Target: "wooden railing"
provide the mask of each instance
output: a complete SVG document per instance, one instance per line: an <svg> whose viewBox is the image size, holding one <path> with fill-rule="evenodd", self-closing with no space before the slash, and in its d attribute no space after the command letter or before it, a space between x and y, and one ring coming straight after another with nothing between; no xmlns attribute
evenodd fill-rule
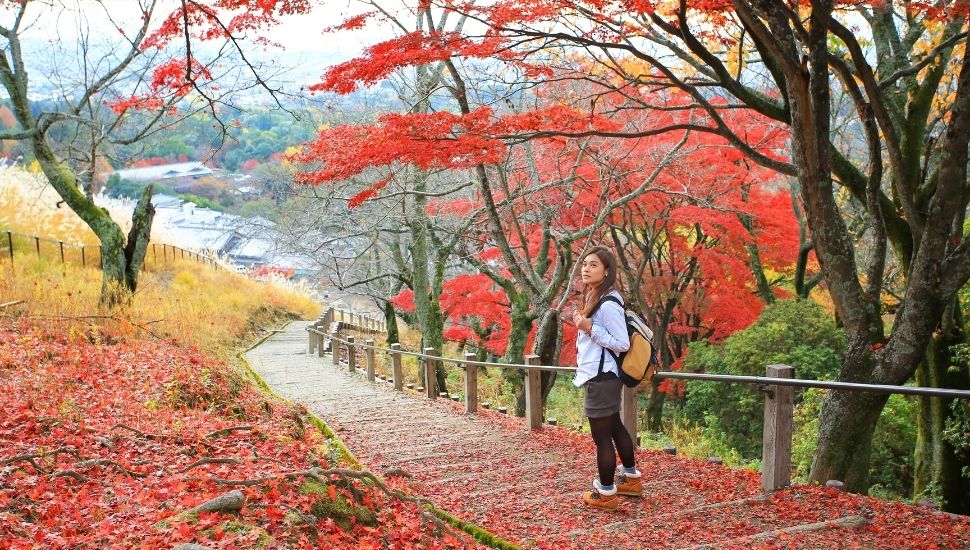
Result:
<svg viewBox="0 0 970 550"><path fill-rule="evenodd" d="M334 330L345 329L369 333L386 333L386 322L381 319L374 319L364 315L330 307L319 316L319 318L309 327L327 334ZM313 331L310 335L310 353L316 352L316 342ZM334 323L340 323L339 327Z"/></svg>
<svg viewBox="0 0 970 550"><path fill-rule="evenodd" d="M339 368L341 355L345 355L348 372L358 371L357 350L364 351L364 365L362 369L367 381L375 382L376 352L388 354L391 359L391 382L395 390L403 391L404 384L401 362L403 356L415 357L425 364L424 386L416 389L430 399L438 398L435 373L437 363L453 363L464 371L465 410L469 414L477 414L478 406L478 367L488 367L525 370L526 427L529 431L542 428L544 412L541 396L541 371L574 372L574 367L540 365L537 355L527 355L525 365L476 361L473 353L467 353L460 359L439 356L435 348L426 348L420 353L404 350L396 343L387 348L377 346L372 338L360 343L352 336L339 337L338 332L342 328L365 332L384 332L383 323L360 316L343 321L336 320L347 316L331 307L308 329L310 353L316 352L323 358L326 347L332 347L332 365ZM765 393L762 468L762 483L764 491L774 491L790 484L792 436L795 387L801 387L970 399L970 391L933 388L865 384L794 379L794 367L780 364L766 366L766 377L713 375L698 373L658 372L654 376L660 379L674 379L753 384ZM637 442L636 388L623 388L620 416L633 441Z"/></svg>

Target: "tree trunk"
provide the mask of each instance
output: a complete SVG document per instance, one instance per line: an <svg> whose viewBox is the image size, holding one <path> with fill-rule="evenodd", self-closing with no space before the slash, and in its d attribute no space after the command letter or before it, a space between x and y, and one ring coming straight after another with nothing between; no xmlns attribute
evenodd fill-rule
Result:
<svg viewBox="0 0 970 550"><path fill-rule="evenodd" d="M111 308L127 299L137 288L138 273L144 260L155 210L150 203L152 187L148 186L133 212L132 228L127 241L120 227L110 216L106 210L95 205L92 199L80 192L74 172L58 160L43 136L36 136L31 143L33 152L49 182L69 207L89 226L100 240L102 253L102 286L100 296L100 306Z"/></svg>
<svg viewBox="0 0 970 550"><path fill-rule="evenodd" d="M125 279L127 291L133 293L137 290L139 273L147 252L155 210L151 202L153 190L153 185L149 184L145 189L134 210L132 217L132 225L128 235L125 251L126 268Z"/></svg>
<svg viewBox="0 0 970 550"><path fill-rule="evenodd" d="M438 294L435 294L432 298L427 318L428 325L422 329L425 331L425 346L433 348L438 351L439 356L443 356L443 348L444 344L443 333L443 316L439 306ZM436 365L436 372L437 386L440 391L447 391L447 387L446 383L447 375L444 363L439 361Z"/></svg>
<svg viewBox="0 0 970 550"><path fill-rule="evenodd" d="M561 348L562 338L562 332L561 321L557 310L550 308L542 316L533 347L534 353L540 357L540 363L544 365L558 365L558 359ZM548 396L555 384L558 373L554 371L543 371L540 376L541 398L541 408L545 414ZM521 410L524 416L525 410L525 395L523 390L517 395L516 410Z"/></svg>
<svg viewBox="0 0 970 550"><path fill-rule="evenodd" d="M659 390L660 379L654 379L651 383L651 393L649 397L646 410L647 418L647 427L650 432L659 433L663 431L662 415L666 394Z"/></svg>
<svg viewBox="0 0 970 550"><path fill-rule="evenodd" d="M526 299L520 295L510 295L509 299L511 303L510 326L507 346L504 361L510 363L523 363L526 343L531 330L533 318L529 311L529 305ZM511 387L516 397L515 415L521 417L525 416L523 372L517 369L505 369L502 374L505 380Z"/></svg>
<svg viewBox="0 0 970 550"><path fill-rule="evenodd" d="M750 244L745 247L749 256L749 265L756 282L756 293L762 300L765 304L770 305L775 301L775 297L769 281L765 275L758 248L756 244Z"/></svg>
<svg viewBox="0 0 970 550"><path fill-rule="evenodd" d="M864 492L868 487L869 460L873 433L882 410L888 398L886 394L877 394L841 391L832 391L824 403L819 421L819 433L817 450L813 460L810 476L810 481L822 484L831 479L843 481L847 490L854 492Z"/></svg>
<svg viewBox="0 0 970 550"><path fill-rule="evenodd" d="M919 396L917 400L918 411L917 430L917 445L915 455L913 496L941 497L944 511L965 514L970 511L970 483L962 474L962 469L970 466L967 461L961 460L953 447L944 437L943 432L947 422L952 416L951 404L954 400ZM966 369L952 368L951 346L962 342L958 326L959 316L954 303L944 316L943 330L934 334L927 349L926 358L917 368L916 381L918 386L964 389L970 388Z"/></svg>
<svg viewBox="0 0 970 550"><path fill-rule="evenodd" d="M387 333L387 344L399 343L399 331L396 317L393 305L388 301L386 301L383 306Z"/></svg>

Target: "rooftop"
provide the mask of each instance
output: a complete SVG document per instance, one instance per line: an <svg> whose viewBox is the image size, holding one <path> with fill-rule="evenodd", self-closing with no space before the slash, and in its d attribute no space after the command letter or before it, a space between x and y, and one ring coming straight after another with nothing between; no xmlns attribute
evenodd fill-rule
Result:
<svg viewBox="0 0 970 550"><path fill-rule="evenodd" d="M125 179L137 181L159 180L183 177L195 177L214 174L214 171L201 162L187 162L118 170L114 173Z"/></svg>

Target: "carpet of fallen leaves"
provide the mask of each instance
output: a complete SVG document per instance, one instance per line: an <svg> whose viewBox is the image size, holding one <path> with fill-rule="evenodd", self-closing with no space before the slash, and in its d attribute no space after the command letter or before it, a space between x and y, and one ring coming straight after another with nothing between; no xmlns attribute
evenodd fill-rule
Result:
<svg viewBox="0 0 970 550"><path fill-rule="evenodd" d="M535 464L532 471L542 475L524 475L516 459L476 461L474 456L464 456L462 471L470 475L480 470L501 485L522 487L527 509L506 493L472 494L461 483L424 485L441 474L414 470L413 490L436 501L440 506L506 539L541 548L689 548L700 544L715 548L801 548L970 549L970 517L944 514L923 506L894 502L817 486L797 485L764 497L758 472L732 469L705 461L670 455L658 450L637 450L638 467L644 472L645 493L642 499L624 497L618 510L609 513L581 506L579 492L589 489L595 452L590 436L556 426L534 431L524 444L529 449L555 453L556 463ZM479 416L510 437L523 432L522 419L484 409ZM859 529L830 527L807 533L785 532L790 528L851 517L863 517L867 523ZM463 404L442 402L443 413L461 415Z"/></svg>
<svg viewBox="0 0 970 550"><path fill-rule="evenodd" d="M213 548L269 546L274 547L440 548L476 544L464 534L435 526L414 502L389 495L370 482L333 474L317 480L295 473L342 467L339 453L310 422L303 409L290 407L255 390L225 365L172 342L140 340L120 343L91 343L79 335L53 333L9 320L0 328L0 548L170 548L181 542L194 542ZM246 500L240 512L205 512L187 515L183 512L233 490L241 490ZM391 488L403 487L400 478L387 481Z"/></svg>

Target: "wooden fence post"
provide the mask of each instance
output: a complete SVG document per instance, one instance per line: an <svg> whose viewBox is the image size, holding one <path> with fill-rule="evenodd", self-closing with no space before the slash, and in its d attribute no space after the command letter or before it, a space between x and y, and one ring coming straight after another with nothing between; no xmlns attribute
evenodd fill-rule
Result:
<svg viewBox="0 0 970 550"><path fill-rule="evenodd" d="M334 339L337 335L337 331L335 330L331 332L331 340L332 366L339 366L340 346L340 342Z"/></svg>
<svg viewBox="0 0 970 550"><path fill-rule="evenodd" d="M794 388L790 386L770 385L764 390L766 394L764 423L762 473L763 489L768 492L780 489L790 484ZM778 364L766 366L766 376L770 378L794 378L794 368L787 365Z"/></svg>
<svg viewBox="0 0 970 550"><path fill-rule="evenodd" d="M536 368L528 368L525 373L525 377L526 419L527 429L531 430L541 428L543 413L542 409L541 380L541 371ZM540 365L540 357L537 355L528 355L525 359L527 365Z"/></svg>
<svg viewBox="0 0 970 550"><path fill-rule="evenodd" d="M391 357L392 365L392 374L394 389L400 391L404 390L403 389L402 356L398 353L394 353L400 351L401 347L400 343L392 343L390 347L392 351Z"/></svg>
<svg viewBox="0 0 970 550"><path fill-rule="evenodd" d="M375 382L375 351L373 347L366 348L365 355L366 377L368 382ZM373 339L369 339L364 342L368 346L374 346L375 342Z"/></svg>
<svg viewBox="0 0 970 550"><path fill-rule="evenodd" d="M318 357L325 357L325 337L323 333L326 329L326 325L318 321L319 325L317 328L318 331L316 343Z"/></svg>
<svg viewBox="0 0 970 550"><path fill-rule="evenodd" d="M436 361L430 357L425 359L425 382L426 396L430 399L435 399L437 396L437 391L436 387L437 383L436 370ZM423 354L431 356L437 356L437 351L433 348L429 347L423 349Z"/></svg>
<svg viewBox="0 0 970 550"><path fill-rule="evenodd" d="M622 389L621 400L621 419L631 438L635 449L637 446L637 438L638 424L636 387L631 388L624 385Z"/></svg>
<svg viewBox="0 0 970 550"><path fill-rule="evenodd" d="M476 361L476 353L467 352L463 355L466 361L465 365L465 383L466 413L473 414L477 413L478 401L477 377L478 365L466 363L468 361Z"/></svg>
<svg viewBox="0 0 970 550"><path fill-rule="evenodd" d="M312 323L309 328L312 329L308 331L308 354L311 355L316 351L317 347L317 336L313 329L317 327L317 323Z"/></svg>
<svg viewBox="0 0 970 550"><path fill-rule="evenodd" d="M347 336L346 339L347 343L346 347L348 356L348 372L353 374L356 370L354 340L354 336Z"/></svg>

